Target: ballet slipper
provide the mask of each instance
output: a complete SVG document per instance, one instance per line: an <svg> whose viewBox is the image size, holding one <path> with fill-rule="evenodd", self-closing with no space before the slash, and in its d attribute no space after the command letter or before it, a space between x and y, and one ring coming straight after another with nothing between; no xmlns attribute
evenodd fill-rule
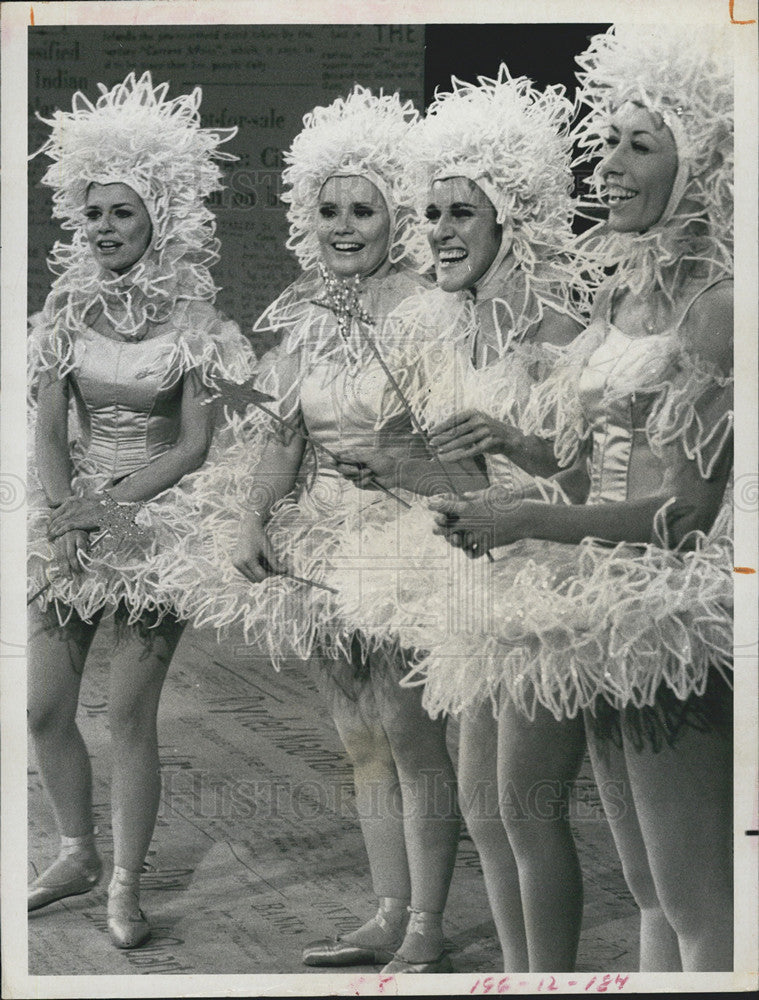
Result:
<svg viewBox="0 0 759 1000"><path fill-rule="evenodd" d="M392 959L382 970L382 974L396 975L400 974L449 973L453 971L452 963L444 947L441 912L421 911L408 908L411 915L404 940Z"/></svg>
<svg viewBox="0 0 759 1000"><path fill-rule="evenodd" d="M320 939L307 945L302 952L302 961L305 965L321 967L335 967L353 965L381 965L391 960L396 949L403 939L403 928L406 909L404 901L385 897L380 899L379 909L373 918L355 931L341 937Z"/></svg>
<svg viewBox="0 0 759 1000"><path fill-rule="evenodd" d="M28 911L34 911L59 900L88 892L98 883L102 869L102 864L96 850L94 832L78 837L61 837L59 854L56 860L31 883L28 890Z"/></svg>
<svg viewBox="0 0 759 1000"><path fill-rule="evenodd" d="M147 940L151 932L150 926L139 905L140 873L115 866L108 892L107 922L110 938L115 947L122 949L134 949Z"/></svg>
<svg viewBox="0 0 759 1000"><path fill-rule="evenodd" d="M435 961L417 963L409 962L397 955L381 970L381 975L416 974L452 973L454 969L450 958L444 951Z"/></svg>

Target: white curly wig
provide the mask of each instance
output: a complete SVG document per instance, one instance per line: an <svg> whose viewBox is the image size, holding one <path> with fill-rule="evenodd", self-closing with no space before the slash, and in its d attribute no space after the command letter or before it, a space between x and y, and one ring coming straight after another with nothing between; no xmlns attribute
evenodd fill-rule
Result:
<svg viewBox="0 0 759 1000"><path fill-rule="evenodd" d="M404 142L409 130L417 122L418 114L411 101L401 102L398 93L374 95L369 89L356 85L346 98L339 98L327 107L318 107L304 116L304 128L295 138L285 157L286 167L281 178L287 188L281 199L288 204L289 236L286 246L294 251L304 269L316 267L320 256L315 227L315 219L319 194L328 178L338 175L362 175L375 184L386 202L392 221L388 257L394 263L408 257L411 219L408 206L410 193L403 154Z"/></svg>

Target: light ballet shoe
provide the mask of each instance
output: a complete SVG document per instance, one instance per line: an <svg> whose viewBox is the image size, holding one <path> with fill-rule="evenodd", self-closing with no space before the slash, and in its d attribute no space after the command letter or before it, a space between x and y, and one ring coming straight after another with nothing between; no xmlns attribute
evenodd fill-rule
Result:
<svg viewBox="0 0 759 1000"><path fill-rule="evenodd" d="M147 940L151 932L151 928L139 904L140 873L115 867L108 891L107 924L110 938L115 947L122 949L132 949L138 947Z"/></svg>
<svg viewBox="0 0 759 1000"><path fill-rule="evenodd" d="M420 974L449 973L453 972L453 965L444 945L442 930L442 912L424 911L409 907L410 919L403 942L391 961L382 969L381 974L395 975L402 974ZM412 955L425 956L431 953L436 956L430 959L423 957L410 958Z"/></svg>
<svg viewBox="0 0 759 1000"><path fill-rule="evenodd" d="M406 910L405 900L399 908L398 901L390 897L382 897L377 913L363 926L343 937L321 939L306 945L302 953L302 961L305 965L321 967L333 967L355 965L381 965L390 961L403 940Z"/></svg>
<svg viewBox="0 0 759 1000"><path fill-rule="evenodd" d="M30 884L28 891L28 911L33 911L65 898L89 892L99 881L103 866L95 850L94 833L74 838L61 837L61 849L57 859Z"/></svg>
<svg viewBox="0 0 759 1000"><path fill-rule="evenodd" d="M450 956L444 951L437 959L427 962L410 962L403 958L398 952L391 961L381 971L381 975L415 974L450 973L454 971Z"/></svg>
<svg viewBox="0 0 759 1000"><path fill-rule="evenodd" d="M320 967L334 967L356 965L381 965L391 959L393 954L392 949L382 949L356 944L341 938L320 939L305 946L302 953L302 961L304 965Z"/></svg>

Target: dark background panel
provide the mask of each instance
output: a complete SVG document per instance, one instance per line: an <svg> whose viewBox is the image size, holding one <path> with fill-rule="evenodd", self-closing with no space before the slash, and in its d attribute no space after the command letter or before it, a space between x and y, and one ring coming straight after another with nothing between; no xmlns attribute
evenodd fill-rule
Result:
<svg viewBox="0 0 759 1000"><path fill-rule="evenodd" d="M536 24L427 24L425 35L424 105L431 103L436 88L448 90L452 74L468 82L475 82L478 76L494 77L502 61L506 63L512 76L528 76L540 86L551 84L565 84L571 99L576 87L574 58L586 48L590 36L606 31L610 25L606 23Z"/></svg>
<svg viewBox="0 0 759 1000"><path fill-rule="evenodd" d="M505 63L513 77L527 76L540 87L563 83L570 99L574 99L577 82L575 57L586 49L591 36L608 30L610 23L586 23L512 24L498 23L494 24L431 24L426 27L424 90L425 107L431 103L437 90L444 92L450 90L451 75L471 83L481 76L494 79L501 63ZM592 165L575 171L573 196L586 192L584 182L592 172ZM592 219L575 216L573 229L578 235L593 225Z"/></svg>

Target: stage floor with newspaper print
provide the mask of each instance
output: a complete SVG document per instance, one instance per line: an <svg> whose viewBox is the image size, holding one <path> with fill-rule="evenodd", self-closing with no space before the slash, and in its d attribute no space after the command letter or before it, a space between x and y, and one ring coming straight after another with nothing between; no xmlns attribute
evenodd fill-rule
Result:
<svg viewBox="0 0 759 1000"><path fill-rule="evenodd" d="M186 630L166 681L159 720L163 786L161 809L143 880L142 904L154 930L150 941L140 949L119 953L109 942L105 918L106 890L112 861L108 796L109 755L105 697L110 628L105 622L92 649L83 684L79 719L93 765L95 807L105 868L101 884L89 894L53 904L29 917L29 973L33 975L323 973L300 964L300 950L309 941L351 930L373 914L375 903L353 802L350 768L304 663L292 663L275 673L266 657L233 640L218 645L212 632ZM629 971L637 968L637 921L586 759L576 789L572 819L585 878L585 907L577 971ZM501 961L476 850L463 832L444 925L456 972L499 972ZM56 856L55 828L30 749L29 792L29 854L32 877ZM450 749L455 753L457 726L449 726ZM353 968L345 973L378 972L378 968Z"/></svg>

